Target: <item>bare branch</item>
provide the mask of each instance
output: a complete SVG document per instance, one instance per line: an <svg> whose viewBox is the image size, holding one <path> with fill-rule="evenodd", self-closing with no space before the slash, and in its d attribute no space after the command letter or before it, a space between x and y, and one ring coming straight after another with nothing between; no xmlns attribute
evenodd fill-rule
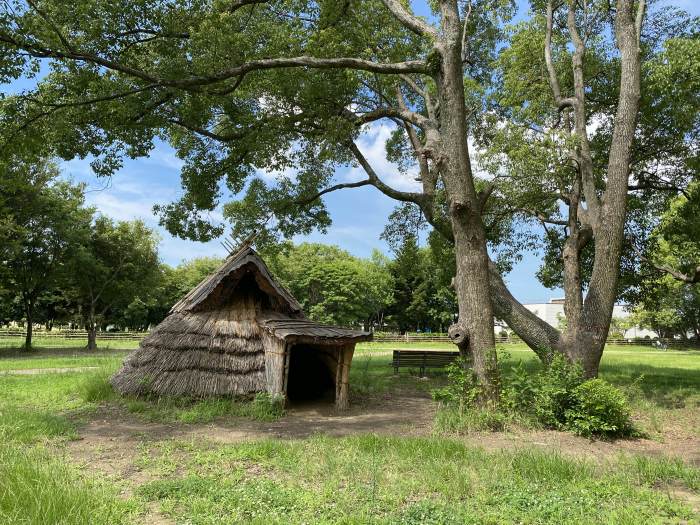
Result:
<svg viewBox="0 0 700 525"><path fill-rule="evenodd" d="M471 0L468 0L467 6L467 11L464 17L463 29L462 30L461 53L461 57L463 63L468 61L469 53L466 40L467 32L467 27L472 10L472 4Z"/></svg>
<svg viewBox="0 0 700 525"><path fill-rule="evenodd" d="M414 154L419 166L420 180L422 184L424 193L431 196L434 195L437 182L437 176L430 169L424 149L414 128L410 123L403 121L402 123L409 138ZM404 111L407 107L401 89L397 86L396 90L398 105Z"/></svg>
<svg viewBox="0 0 700 525"><path fill-rule="evenodd" d="M438 34L435 28L423 20L409 12L399 0L382 0L382 2L385 6L403 26L420 36L430 36L437 39Z"/></svg>
<svg viewBox="0 0 700 525"><path fill-rule="evenodd" d="M560 106L561 97L561 90L556 71L553 64L551 51L552 43L552 31L554 8L553 10L552 0L549 0L547 4L546 25L546 34L544 50L545 61L549 77L549 83L557 106Z"/></svg>
<svg viewBox="0 0 700 525"><path fill-rule="evenodd" d="M379 179L378 175L354 142L349 142L348 147L364 170L367 174L371 184L383 193L391 198L405 202L413 202L420 205L425 201L425 195L421 193L409 192L404 192L395 189L387 185Z"/></svg>
<svg viewBox="0 0 700 525"><path fill-rule="evenodd" d="M635 23L635 27L637 38L637 45L639 46L641 38L641 34L643 22L645 11L645 0L639 0L636 16Z"/></svg>
<svg viewBox="0 0 700 525"><path fill-rule="evenodd" d="M372 182L370 178L351 183L343 183L334 185L326 188L318 192L312 196L307 198L296 200L295 204L302 206L310 204L322 196L329 193L343 189L352 188L362 187L363 186L372 185Z"/></svg>

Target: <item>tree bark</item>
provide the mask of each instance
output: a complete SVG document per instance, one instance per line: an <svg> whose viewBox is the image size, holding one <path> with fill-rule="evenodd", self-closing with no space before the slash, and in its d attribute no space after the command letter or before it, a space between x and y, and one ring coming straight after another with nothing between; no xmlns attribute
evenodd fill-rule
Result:
<svg viewBox="0 0 700 525"><path fill-rule="evenodd" d="M569 360L581 363L586 377L596 377L609 330L616 298L623 236L626 219L629 167L640 98L640 66L639 37L645 2L639 1L635 17L633 1L618 0L615 21L615 35L621 58L620 92L608 159L606 187L602 197L597 196L586 129L584 69L585 43L577 32L574 13L575 3L569 3L568 25L575 50L572 59L575 96L568 99L562 98L548 47L551 41L552 19L552 2L548 4L548 31L545 52L553 94L558 107L570 106L574 108L575 131L579 139L579 148L574 152L578 173L569 200L569 233L563 249L565 304L567 327L561 336L553 327L546 327L512 298L497 272L492 272L492 289L497 313L544 361L556 351L563 353ZM592 273L587 293L584 300L580 272L580 251L590 241L594 242L595 252ZM585 198L586 208L579 207L580 197Z"/></svg>
<svg viewBox="0 0 700 525"><path fill-rule="evenodd" d="M600 362L609 330L617 292L622 245L627 211L627 199L631 153L639 108L641 66L640 62L638 25L633 12L633 3L626 0L618 0L615 28L617 45L621 55L620 65L621 69L620 92L608 160L606 190L601 200L600 213L595 223L594 235L595 255L590 283L583 305L581 318L574 323L569 322L567 332L572 332L566 345L566 352L570 359L580 362L587 377L597 377ZM643 12L643 4L638 8Z"/></svg>
<svg viewBox="0 0 700 525"><path fill-rule="evenodd" d="M33 326L33 312L34 306L32 300L26 300L25 303L25 313L27 325L26 330L25 340L24 347L25 350L32 350Z"/></svg>
<svg viewBox="0 0 700 525"><path fill-rule="evenodd" d="M441 68L438 77L438 86L440 98L440 122L443 156L435 161L440 165L446 190L455 248L456 265L455 288L459 311L457 323L459 332L465 339L461 344L469 345L460 351L468 353L472 360L474 371L480 384L485 401L495 401L498 396L498 377L492 308L489 287L489 260L479 198L474 186L467 142L466 110L464 96L463 69L461 54L462 27L456 3L442 2L443 38L438 47L441 59Z"/></svg>
<svg viewBox="0 0 700 525"><path fill-rule="evenodd" d="M96 336L96 329L95 308L94 303L90 305L90 309L88 313L88 317L86 321L86 328L88 340L87 341L87 349L90 351L97 351Z"/></svg>

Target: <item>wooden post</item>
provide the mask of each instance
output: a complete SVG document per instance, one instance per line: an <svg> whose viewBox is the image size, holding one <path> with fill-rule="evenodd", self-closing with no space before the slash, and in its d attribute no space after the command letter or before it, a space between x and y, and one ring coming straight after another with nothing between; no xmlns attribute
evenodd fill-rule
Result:
<svg viewBox="0 0 700 525"><path fill-rule="evenodd" d="M347 410L349 407L349 375L351 363L354 351L355 343L339 347L338 356L338 364L336 376L336 400L335 405L338 410Z"/></svg>
<svg viewBox="0 0 700 525"><path fill-rule="evenodd" d="M263 343L265 354L265 367L266 389L269 394L274 397L284 397L286 400L286 374L288 373L287 346L283 340L264 334L263 337Z"/></svg>

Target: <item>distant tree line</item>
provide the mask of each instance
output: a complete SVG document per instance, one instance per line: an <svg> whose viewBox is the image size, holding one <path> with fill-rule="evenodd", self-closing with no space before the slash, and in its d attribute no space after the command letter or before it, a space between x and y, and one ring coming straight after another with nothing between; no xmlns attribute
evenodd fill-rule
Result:
<svg viewBox="0 0 700 525"><path fill-rule="evenodd" d="M47 161L24 162L16 158L0 166L0 280L0 324L18 323L26 329L25 347L31 348L34 325L80 328L87 330L87 347L95 350L97 333L101 330L144 330L162 320L172 305L222 263L218 258L198 258L173 267L160 262L157 250L158 235L141 221L114 221L85 204L84 187L61 179L58 167ZM335 246L305 243L296 246L290 242L262 250L272 271L299 300L308 316L317 321L374 330L425 331L444 331L453 319L457 307L447 272L431 248L420 248L415 237L409 235L396 247L393 261L376 250L369 259L358 258Z"/></svg>
<svg viewBox="0 0 700 525"><path fill-rule="evenodd" d="M16 158L0 166L0 324L18 322L26 328L25 347L31 347L34 325L43 325L50 330L55 324L87 330L87 348L96 349L96 335L99 330L144 330L162 320L172 305L220 265L222 259L205 257L183 262L175 268L160 262L157 251L158 235L141 221L114 221L85 205L84 187L61 179L56 165L46 161L24 162ZM418 245L419 231L406 226L411 221L391 219L383 235L394 255L391 259L376 250L368 259L358 258L336 246L307 243L264 244L260 249L271 270L300 302L309 317L320 322L377 330L405 332L443 332L454 321L458 306L451 280L455 273L453 248L438 235L430 234L425 248ZM696 262L700 260L699 185L693 184L669 206L637 255L643 260L642 273L635 276L636 285L628 287L622 298L636 306L630 323L655 330L662 337L700 339L700 287ZM513 264L507 252L500 264Z"/></svg>

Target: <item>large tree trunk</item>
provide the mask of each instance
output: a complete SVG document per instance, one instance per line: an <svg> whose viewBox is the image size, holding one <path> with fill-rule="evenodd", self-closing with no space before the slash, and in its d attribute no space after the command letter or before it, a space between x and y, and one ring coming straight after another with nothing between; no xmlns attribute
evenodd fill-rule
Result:
<svg viewBox="0 0 700 525"><path fill-rule="evenodd" d="M461 25L455 4L443 3L443 30L444 38L440 47L442 63L439 78L440 110L440 123L445 157L437 160L442 166L443 180L445 184L454 241L456 264L455 288L459 314L456 325L451 328L450 333L462 353L468 353L475 373L480 383L485 401L495 400L498 396L498 377L492 308L489 289L489 261L479 199L474 186L468 148L461 48Z"/></svg>
<svg viewBox="0 0 700 525"><path fill-rule="evenodd" d="M547 328L510 295L496 271L492 273L492 287L495 297L496 312L544 361L555 351L563 353L569 360L580 363L587 377L596 377L611 322L617 291L622 245L626 216L629 168L640 97L640 70L639 37L644 5L640 5L635 19L633 2L618 0L615 24L615 34L621 57L620 92L608 160L606 186L603 196L599 198L596 193L585 128L585 89L583 75L583 42L576 33L574 12L569 12L569 27L576 49L573 58L575 93L575 127L582 147L576 154L586 206L583 218L579 216L579 181L575 181L569 208L569 234L563 250L566 328L561 337L556 337L557 330ZM594 264L586 297L583 299L580 271L580 251L592 238L595 248ZM550 71L555 98L559 98L559 90L554 71Z"/></svg>
<svg viewBox="0 0 700 525"><path fill-rule="evenodd" d="M621 254L627 210L627 200L631 153L639 108L640 86L639 26L641 19L635 21L632 2L618 0L615 28L617 44L621 54L621 65L620 92L608 161L606 188L604 196L601 200L600 214L594 224L595 255L590 284L583 305L581 317L573 323L569 322L567 331L574 332L566 345L566 353L573 360L581 361L586 377L597 377L600 362L607 337L617 296Z"/></svg>

